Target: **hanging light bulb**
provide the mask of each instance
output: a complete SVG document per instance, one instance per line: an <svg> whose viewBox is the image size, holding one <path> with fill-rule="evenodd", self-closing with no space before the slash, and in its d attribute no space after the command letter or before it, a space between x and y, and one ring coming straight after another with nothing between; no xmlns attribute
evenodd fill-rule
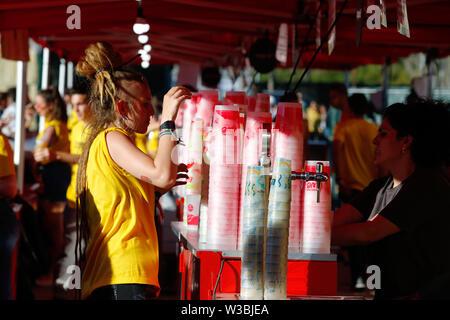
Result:
<svg viewBox="0 0 450 320"><path fill-rule="evenodd" d="M141 63L141 67L145 69L149 67L150 64L149 61L142 61Z"/></svg>
<svg viewBox="0 0 450 320"><path fill-rule="evenodd" d="M135 34L139 35L147 32L150 30L150 26L144 18L141 18L137 17L136 20L135 24L133 26L133 30Z"/></svg>
<svg viewBox="0 0 450 320"><path fill-rule="evenodd" d="M146 54L142 54L141 57L142 61L150 61L151 57L148 53L144 53Z"/></svg>
<svg viewBox="0 0 450 320"><path fill-rule="evenodd" d="M138 0L139 4L137 16L135 22L133 26L133 29L134 33L138 35L146 33L150 30L150 26L145 18L143 14L143 10L141 6L141 2L142 1Z"/></svg>
<svg viewBox="0 0 450 320"><path fill-rule="evenodd" d="M149 44L145 44L143 47L143 48L146 52L150 52L152 50L152 46Z"/></svg>
<svg viewBox="0 0 450 320"><path fill-rule="evenodd" d="M147 43L149 39L148 35L142 34L144 35L139 35L138 38L139 43L143 44Z"/></svg>

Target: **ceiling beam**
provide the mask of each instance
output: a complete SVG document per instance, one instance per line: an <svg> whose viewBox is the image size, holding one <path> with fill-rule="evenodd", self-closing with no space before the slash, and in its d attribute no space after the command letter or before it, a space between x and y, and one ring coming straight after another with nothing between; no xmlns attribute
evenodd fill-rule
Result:
<svg viewBox="0 0 450 320"><path fill-rule="evenodd" d="M30 9L44 8L55 7L66 7L72 5L88 5L106 3L113 3L122 2L125 0L94 0L96 1L88 0L59 0L45 1L29 0L27 1L15 1L13 2L0 4L0 10L7 10Z"/></svg>
<svg viewBox="0 0 450 320"><path fill-rule="evenodd" d="M205 8L213 9L217 9L225 11L244 13L266 16L271 17L275 17L287 19L292 19L295 15L296 11L290 12L284 11L280 11L247 6L240 6L220 1L214 1L192 0L165 0L166 2L170 2L180 4Z"/></svg>

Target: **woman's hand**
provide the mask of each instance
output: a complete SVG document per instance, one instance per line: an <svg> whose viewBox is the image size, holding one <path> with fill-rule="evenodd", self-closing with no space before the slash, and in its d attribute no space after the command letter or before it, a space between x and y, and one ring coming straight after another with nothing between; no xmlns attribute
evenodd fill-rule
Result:
<svg viewBox="0 0 450 320"><path fill-rule="evenodd" d="M186 184L189 177L186 173L188 172L187 165L182 163L178 165L177 170L177 175L176 180L174 185L169 188L161 188L155 187L155 189L159 194L160 196L164 194L169 191L173 187Z"/></svg>
<svg viewBox="0 0 450 320"><path fill-rule="evenodd" d="M36 148L33 153L34 158L36 162L51 162L56 160L56 153L52 151L47 148Z"/></svg>
<svg viewBox="0 0 450 320"><path fill-rule="evenodd" d="M163 100L162 115L161 123L164 123L166 121L174 121L177 115L179 107L184 100L191 98L191 92L186 88L180 86L176 86L171 88L165 95Z"/></svg>

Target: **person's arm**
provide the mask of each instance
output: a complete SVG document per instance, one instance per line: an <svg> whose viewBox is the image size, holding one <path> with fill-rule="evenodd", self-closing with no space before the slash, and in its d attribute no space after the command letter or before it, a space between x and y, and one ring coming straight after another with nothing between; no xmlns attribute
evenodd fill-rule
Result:
<svg viewBox="0 0 450 320"><path fill-rule="evenodd" d="M171 159L173 149L177 143L170 134L160 137L158 150L154 160L135 146L133 142L125 135L116 131L110 131L106 136L109 152L113 161L122 168L137 178L150 183L159 188L166 189L170 188L176 183L177 169L177 165ZM180 104L186 99L190 97L190 91L182 87L172 87L164 97L163 108L163 113L161 123L168 121L174 121Z"/></svg>
<svg viewBox="0 0 450 320"><path fill-rule="evenodd" d="M37 162L45 162L60 161L65 162L70 164L74 164L78 163L80 157L81 156L77 154L73 154L60 151L53 151L47 148L37 148L34 153L34 157Z"/></svg>
<svg viewBox="0 0 450 320"><path fill-rule="evenodd" d="M40 142L40 146L38 146L42 148L46 147L50 147L56 138L56 131L54 127L52 126L48 127L44 132L42 140Z"/></svg>
<svg viewBox="0 0 450 320"><path fill-rule="evenodd" d="M13 198L16 196L17 192L17 185L16 176L14 175L10 175L6 176L0 177L0 197L9 198Z"/></svg>
<svg viewBox="0 0 450 320"><path fill-rule="evenodd" d="M345 204L337 210L334 214L333 219L333 228L339 227L341 226L359 222L363 221L364 219L363 215L359 212L356 208L349 204Z"/></svg>
<svg viewBox="0 0 450 320"><path fill-rule="evenodd" d="M333 228L331 236L331 243L334 245L346 246L357 245L366 245L375 242L400 231L400 228L389 220L378 214L374 218L367 222L355 223L343 225Z"/></svg>

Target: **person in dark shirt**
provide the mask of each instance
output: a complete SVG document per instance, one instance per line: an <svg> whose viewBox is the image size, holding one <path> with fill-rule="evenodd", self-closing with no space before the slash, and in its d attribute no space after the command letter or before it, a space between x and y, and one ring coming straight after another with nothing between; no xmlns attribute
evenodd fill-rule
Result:
<svg viewBox="0 0 450 320"><path fill-rule="evenodd" d="M413 102L409 104L395 104L387 108L377 136L373 141L376 146L375 164L382 166L389 172L389 176L375 180L355 198L335 212L332 233L332 244L341 246L368 245L369 257L367 264L379 266L380 276L380 286L375 292L375 299L431 299L450 298L450 185L445 170L449 166L450 142L449 104L429 100Z"/></svg>

